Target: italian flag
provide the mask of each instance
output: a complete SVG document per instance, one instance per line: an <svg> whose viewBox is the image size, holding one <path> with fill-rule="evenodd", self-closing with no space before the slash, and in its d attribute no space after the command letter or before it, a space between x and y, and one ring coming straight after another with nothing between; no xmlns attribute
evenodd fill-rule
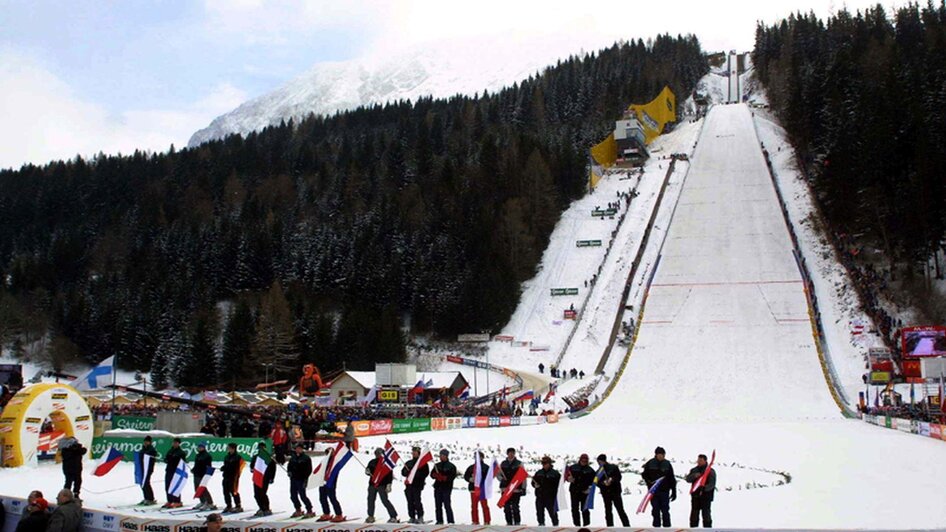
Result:
<svg viewBox="0 0 946 532"><path fill-rule="evenodd" d="M262 488L264 483L264 479L268 464L270 460L270 455L266 450L260 449L254 461L252 474L253 478L253 482L256 487Z"/></svg>

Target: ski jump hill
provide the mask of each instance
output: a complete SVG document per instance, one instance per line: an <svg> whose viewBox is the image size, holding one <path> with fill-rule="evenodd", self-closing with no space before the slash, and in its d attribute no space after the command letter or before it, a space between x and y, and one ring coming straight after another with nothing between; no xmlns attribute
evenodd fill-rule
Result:
<svg viewBox="0 0 946 532"><path fill-rule="evenodd" d="M846 416L824 373L802 279L772 179L768 173L750 109L744 104L713 106L701 123L683 124L663 142L694 149L688 162L667 173L661 202L651 173L664 178L667 161L651 160L639 183L638 211L629 212L621 228L597 220L607 232L618 230L598 283L613 269L615 278L628 277L630 259L639 253L644 259L627 302L618 301L622 293L597 296L607 330L620 303L636 302L634 314L642 318L631 346L611 349L606 398L587 415L553 424L474 430L456 430L387 436L406 457L411 445L451 450L450 458L463 472L478 449L501 460L507 447L516 447L528 471L536 471L542 455L549 455L559 469L582 453L606 455L623 470L624 505L636 530L650 526L650 514L632 514L645 489L639 473L656 446L664 447L679 479L693 466L697 454L716 451L717 492L713 506L714 524L725 529L934 529L946 525L946 507L940 500L946 477L946 449L940 441L873 427ZM140 500L139 489L131 484L133 466L122 462L108 477L92 477L88 463L83 491L87 532L190 532L201 525L195 516L108 509ZM279 471L269 494L276 515L264 521L232 520L224 526L230 532L271 532L305 530L496 530L537 530L531 488L521 504L524 526L502 527L502 511L494 505L500 494L491 493L492 526L382 524L301 522L288 520L288 479ZM340 474L338 495L347 516L367 516L365 465L373 448L383 446L385 436L361 440L361 450ZM24 495L31 489L43 489L49 498L62 484L57 466L0 470L0 494ZM603 344L578 333L569 348L593 358L581 367L596 365ZM472 522L465 482L459 481L452 499L457 523ZM690 507L686 484L679 480L679 498L670 505L674 525L686 525ZM13 532L20 503L5 496L8 516L4 530ZM406 503L398 476L390 498L404 519ZM254 508L251 481L240 482L244 506ZM433 493L429 486L422 494L427 520L434 515ZM601 530L605 522L599 499L592 513L592 529ZM564 508L558 513L563 525L570 524L570 512ZM649 218L653 223L649 239L640 239ZM211 493L219 499L219 481L213 482ZM159 474L154 474L156 491L161 492ZM379 521L388 519L379 505Z"/></svg>

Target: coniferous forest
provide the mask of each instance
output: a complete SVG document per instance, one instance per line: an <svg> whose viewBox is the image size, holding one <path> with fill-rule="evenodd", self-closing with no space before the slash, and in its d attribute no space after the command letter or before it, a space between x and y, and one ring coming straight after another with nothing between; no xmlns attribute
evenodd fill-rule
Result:
<svg viewBox="0 0 946 532"><path fill-rule="evenodd" d="M372 369L373 363L404 359L406 323L411 333L448 337L458 333L499 330L518 304L520 282L532 277L560 212L586 189L588 147L605 136L628 103L649 101L667 84L682 102L708 68L696 37L664 37L620 43L594 54L567 59L499 93L392 103L268 128L245 137L233 136L192 149L73 160L0 172L0 340L16 354L48 358L56 368L76 359L92 362L117 354L121 367L150 370L155 386L233 386L296 374L301 363L314 362L322 368Z"/></svg>
<svg viewBox="0 0 946 532"><path fill-rule="evenodd" d="M800 154L824 212L836 232L859 236L864 242L882 251L887 260L910 274L919 260L925 262L946 239L946 81L946 5L941 1L937 6L912 4L890 13L879 6L854 14L842 10L824 22L812 14L797 14L772 26L758 25L753 58L758 77L766 88L774 108Z"/></svg>

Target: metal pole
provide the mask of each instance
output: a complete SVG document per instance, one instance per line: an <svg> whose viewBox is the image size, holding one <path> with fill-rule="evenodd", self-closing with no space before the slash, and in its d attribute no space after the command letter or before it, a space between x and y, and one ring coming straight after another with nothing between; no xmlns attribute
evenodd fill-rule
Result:
<svg viewBox="0 0 946 532"><path fill-rule="evenodd" d="M114 415L115 409L116 391L116 387L117 365L118 355L117 352L114 356L112 364L112 392L111 407L111 411L110 420Z"/></svg>

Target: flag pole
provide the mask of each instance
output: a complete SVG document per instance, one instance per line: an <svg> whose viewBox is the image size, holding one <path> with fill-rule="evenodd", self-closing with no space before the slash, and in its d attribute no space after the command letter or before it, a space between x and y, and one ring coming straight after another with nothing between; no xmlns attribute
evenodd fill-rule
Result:
<svg viewBox="0 0 946 532"><path fill-rule="evenodd" d="M112 368L112 389L111 408L110 410L111 414L109 419L112 420L115 413L116 389L117 363L118 355L117 353L113 355Z"/></svg>

